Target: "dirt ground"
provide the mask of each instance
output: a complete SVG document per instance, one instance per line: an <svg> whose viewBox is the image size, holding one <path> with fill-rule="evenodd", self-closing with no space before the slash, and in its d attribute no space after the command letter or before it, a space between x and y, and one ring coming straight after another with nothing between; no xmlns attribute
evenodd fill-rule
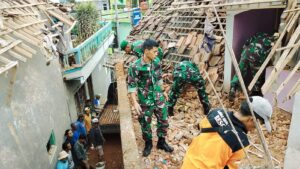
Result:
<svg viewBox="0 0 300 169"><path fill-rule="evenodd" d="M105 168L106 169L123 169L123 159L122 152L120 135L118 134L104 134L106 141L104 145L104 159L106 163ZM89 150L89 162L92 166L96 166L94 165L99 162L99 160L97 152L94 150Z"/></svg>
<svg viewBox="0 0 300 169"><path fill-rule="evenodd" d="M147 157L142 157L142 151L144 147L144 142L142 139L140 126L137 120L137 115L133 112L133 117L134 125L139 152L142 158L144 168L152 169L156 167L159 169L179 169L182 164L185 153L193 138L199 134L195 130L195 127L204 116L202 112L202 108L198 106L195 107L193 103L198 102L197 104L201 105L197 97L185 97L178 99L179 104L184 104L183 109L177 107L183 106L177 104L175 107L175 116L170 118L169 121L170 125L168 135L168 141L175 149L173 153L171 154L156 149L157 138L155 133L156 127L156 121L154 116L152 123L153 141L153 148L151 154ZM262 128L272 155L275 158L274 163L277 168L283 168L283 163L287 142L288 133L291 119L291 114L280 109L275 109L272 118L272 123L273 131L270 135L263 126ZM256 148L263 150L258 137L255 130L255 132L249 133L249 138L252 144L249 149L249 154L252 165L256 168L264 168L265 165L264 154ZM240 103L243 97L237 97L234 103L228 103L224 97L223 99L226 107L237 111ZM210 101L214 108L221 107L215 97L210 97ZM247 160L243 160L240 165L240 168L248 168ZM187 106L192 106L192 108Z"/></svg>

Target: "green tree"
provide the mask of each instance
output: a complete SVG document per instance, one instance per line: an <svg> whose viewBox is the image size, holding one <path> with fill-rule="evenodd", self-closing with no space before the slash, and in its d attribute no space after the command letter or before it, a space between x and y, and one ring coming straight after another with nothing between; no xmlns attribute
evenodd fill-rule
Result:
<svg viewBox="0 0 300 169"><path fill-rule="evenodd" d="M98 30L99 26L98 22L99 18L99 15L96 6L91 2L87 2L85 3L79 3L76 7L76 18L78 21L78 35L79 41L83 41L90 37L92 35Z"/></svg>

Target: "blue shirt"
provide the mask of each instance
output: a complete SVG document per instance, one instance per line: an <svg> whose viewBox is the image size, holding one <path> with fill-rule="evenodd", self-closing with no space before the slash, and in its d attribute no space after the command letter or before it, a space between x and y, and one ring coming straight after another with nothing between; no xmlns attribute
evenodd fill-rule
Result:
<svg viewBox="0 0 300 169"><path fill-rule="evenodd" d="M56 169L68 169L68 161L63 161L65 162L58 160L57 164Z"/></svg>
<svg viewBox="0 0 300 169"><path fill-rule="evenodd" d="M86 131L85 127L84 122L76 121L77 130L79 134L79 135L83 135L86 136L87 134L86 135Z"/></svg>
<svg viewBox="0 0 300 169"><path fill-rule="evenodd" d="M101 102L99 101L101 100L95 99L94 100L94 106L99 107Z"/></svg>
<svg viewBox="0 0 300 169"><path fill-rule="evenodd" d="M73 131L73 136L71 142L72 147L73 147L75 143L76 143L79 138L80 133L78 132L80 131L77 130Z"/></svg>

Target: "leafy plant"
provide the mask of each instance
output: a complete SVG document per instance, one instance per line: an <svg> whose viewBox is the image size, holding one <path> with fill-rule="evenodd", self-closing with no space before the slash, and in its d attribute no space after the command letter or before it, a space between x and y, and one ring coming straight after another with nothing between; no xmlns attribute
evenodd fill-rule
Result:
<svg viewBox="0 0 300 169"><path fill-rule="evenodd" d="M99 16L96 6L91 2L87 2L83 3L79 3L76 7L76 16L75 16L78 21L78 37L81 42L85 40L95 33L98 30L99 26L98 24Z"/></svg>

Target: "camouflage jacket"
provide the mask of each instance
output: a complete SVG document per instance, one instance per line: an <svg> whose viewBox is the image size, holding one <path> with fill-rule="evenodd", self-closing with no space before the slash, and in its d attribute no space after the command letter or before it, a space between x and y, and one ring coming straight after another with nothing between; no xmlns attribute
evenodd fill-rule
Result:
<svg viewBox="0 0 300 169"><path fill-rule="evenodd" d="M131 46L132 51L134 55L135 55L139 58L141 58L143 56L143 52L142 45L144 41L142 40L138 40L134 42L133 42ZM158 57L161 61L163 57L163 51L159 46L158 51Z"/></svg>
<svg viewBox="0 0 300 169"><path fill-rule="evenodd" d="M270 51L272 46L271 45L274 40L273 36L269 36L268 34L264 33L257 33L249 39L246 42L243 47L243 51L242 52L241 57L245 57L250 63L251 64L256 67L260 67L262 63L263 63Z"/></svg>
<svg viewBox="0 0 300 169"><path fill-rule="evenodd" d="M137 93L140 105L145 106L164 106L164 99L165 101L161 87L163 83L162 76L162 71L160 63L160 59L156 58L150 63L145 63L142 58L140 58L137 60L129 67L128 72L128 92L130 93L138 91L137 92Z"/></svg>
<svg viewBox="0 0 300 169"><path fill-rule="evenodd" d="M176 64L174 69L173 76L175 78L177 77L186 82L195 81L199 80L201 75L200 74L199 70L196 64L192 62L188 61L183 61L178 64Z"/></svg>

